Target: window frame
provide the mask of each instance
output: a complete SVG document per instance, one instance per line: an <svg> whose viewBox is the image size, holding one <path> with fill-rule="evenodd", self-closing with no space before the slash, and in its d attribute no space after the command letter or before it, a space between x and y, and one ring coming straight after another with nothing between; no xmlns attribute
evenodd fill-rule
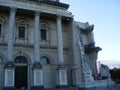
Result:
<svg viewBox="0 0 120 90"><path fill-rule="evenodd" d="M40 37L41 45L49 45L50 41L50 25L45 21L41 20L40 25ZM41 33L42 35L41 30L45 30L46 34L45 37L46 35L45 39L42 39L41 35L42 37Z"/></svg>
<svg viewBox="0 0 120 90"><path fill-rule="evenodd" d="M21 18L17 20L16 25L16 32L15 30L16 34L15 39L20 40L25 40L23 41L28 40L29 35L27 34L29 31L29 25L27 20L23 18ZM25 38L19 37L19 27L24 27L25 28L24 37ZM18 40L18 42L19 42L19 41Z"/></svg>

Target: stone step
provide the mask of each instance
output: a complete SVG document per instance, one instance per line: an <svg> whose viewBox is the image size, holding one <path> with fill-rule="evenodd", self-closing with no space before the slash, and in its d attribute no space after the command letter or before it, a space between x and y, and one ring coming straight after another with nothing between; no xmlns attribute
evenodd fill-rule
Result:
<svg viewBox="0 0 120 90"><path fill-rule="evenodd" d="M79 90L79 88L75 87L71 87L67 88L57 88L47 89L43 89L46 90Z"/></svg>

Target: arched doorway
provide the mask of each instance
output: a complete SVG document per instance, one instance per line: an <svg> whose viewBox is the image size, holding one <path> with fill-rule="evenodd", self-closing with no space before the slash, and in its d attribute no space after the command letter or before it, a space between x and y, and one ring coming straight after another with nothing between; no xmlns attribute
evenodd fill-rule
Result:
<svg viewBox="0 0 120 90"><path fill-rule="evenodd" d="M28 87L28 66L27 65L28 61L26 57L22 56L19 56L15 58L15 66L16 64L15 73L15 85L16 89L25 88L27 89Z"/></svg>

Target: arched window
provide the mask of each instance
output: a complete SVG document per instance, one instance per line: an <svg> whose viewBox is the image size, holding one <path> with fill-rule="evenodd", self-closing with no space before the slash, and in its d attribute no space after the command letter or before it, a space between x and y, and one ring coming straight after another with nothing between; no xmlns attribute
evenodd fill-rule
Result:
<svg viewBox="0 0 120 90"><path fill-rule="evenodd" d="M22 56L19 56L15 58L15 63L28 63L28 61L26 57Z"/></svg>
<svg viewBox="0 0 120 90"><path fill-rule="evenodd" d="M26 38L27 32L26 32L28 24L27 20L26 20L22 18L21 18L17 21L17 25L18 35L17 33L18 38Z"/></svg>
<svg viewBox="0 0 120 90"><path fill-rule="evenodd" d="M40 32L41 36L40 34L41 38L41 42L42 40L41 44L46 45L48 44L50 39L49 34L50 34L49 31L50 31L49 28L49 24L47 22L43 21L41 22L40 23L40 27L41 25L40 30L41 34Z"/></svg>
<svg viewBox="0 0 120 90"><path fill-rule="evenodd" d="M41 57L40 58L40 62L42 65L49 64L50 64L50 62L48 58L44 56L43 56Z"/></svg>
<svg viewBox="0 0 120 90"><path fill-rule="evenodd" d="M28 31L28 25L29 25L27 20L23 18L19 18L21 19L18 19L16 23L17 24L16 27L17 25L16 30L16 34L15 39L18 41L16 42L23 43L24 43L28 41L28 34L29 36Z"/></svg>

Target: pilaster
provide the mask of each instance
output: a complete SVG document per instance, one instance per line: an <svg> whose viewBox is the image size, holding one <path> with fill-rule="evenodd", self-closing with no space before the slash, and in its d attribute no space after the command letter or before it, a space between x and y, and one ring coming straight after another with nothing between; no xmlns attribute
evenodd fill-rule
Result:
<svg viewBox="0 0 120 90"><path fill-rule="evenodd" d="M5 78L3 90L15 90L14 83L14 79L15 75L14 77L15 73L14 75L15 71L15 67L13 66L6 66L5 69Z"/></svg>
<svg viewBox="0 0 120 90"><path fill-rule="evenodd" d="M57 36L58 42L58 56L59 64L62 65L64 64L63 53L63 47L62 34L62 29L61 20L61 16L59 14L57 17L57 32L58 38Z"/></svg>

